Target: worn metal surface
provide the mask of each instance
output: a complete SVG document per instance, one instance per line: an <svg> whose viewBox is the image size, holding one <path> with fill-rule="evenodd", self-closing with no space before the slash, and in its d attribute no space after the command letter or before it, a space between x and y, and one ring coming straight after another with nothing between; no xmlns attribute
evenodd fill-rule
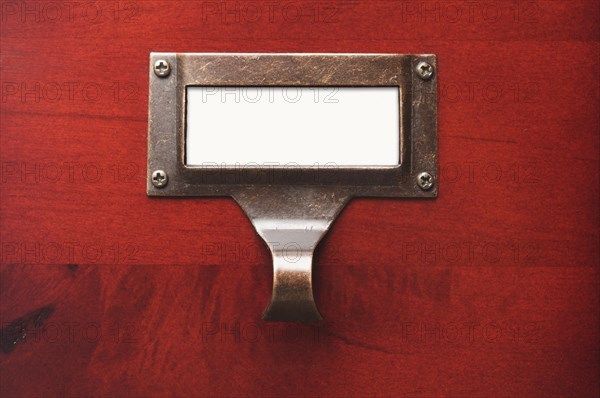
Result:
<svg viewBox="0 0 600 398"><path fill-rule="evenodd" d="M252 222L258 233L268 245L273 257L273 289L271 301L263 316L264 320L306 322L318 321L322 319L314 301L312 287L312 258L314 250L350 197L350 191L333 191L319 187L301 186L287 187L251 187L237 192L234 196Z"/></svg>
<svg viewBox="0 0 600 398"><path fill-rule="evenodd" d="M316 246L344 205L354 196L403 197L433 198L437 196L437 72L435 55L355 54L193 54L153 53L150 58L148 164L147 195L152 196L232 196L243 209L272 252L274 265L273 296L264 316L266 320L307 322L321 319L312 295L312 255ZM400 139L400 165L388 167L255 167L187 166L185 162L186 86L397 86L399 91ZM153 170L164 170L169 177L168 185L157 188L152 180ZM167 77L158 77L153 69L158 60L166 60L171 72ZM425 189L419 183L420 173L428 173L435 183ZM426 79L417 72L419 63L424 62L432 68Z"/></svg>

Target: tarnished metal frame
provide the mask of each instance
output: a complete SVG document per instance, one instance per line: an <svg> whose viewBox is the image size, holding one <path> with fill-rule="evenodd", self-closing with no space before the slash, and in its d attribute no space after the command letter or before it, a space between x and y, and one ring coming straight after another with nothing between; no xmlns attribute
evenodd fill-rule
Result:
<svg viewBox="0 0 600 398"><path fill-rule="evenodd" d="M195 54L151 53L150 62L148 176L155 170L162 169L168 174L169 184L158 190L148 177L147 191L149 196L200 196L231 195L243 185L321 185L346 187L356 196L419 197L436 197L437 185L425 192L417 184L417 174L425 171L437 177L437 105L436 74L428 81L420 79L414 71L418 62L425 61L436 67L436 58L432 55L354 54ZM223 167L194 167L185 165L185 119L187 86L398 86L400 95L400 165L395 167L336 167L288 167L249 168ZM160 58L170 63L171 73L166 79L156 76L151 66Z"/></svg>
<svg viewBox="0 0 600 398"><path fill-rule="evenodd" d="M437 196L437 64L435 55L357 54L197 54L152 53L150 59L148 161L147 195L152 196L232 196L243 209L273 254L273 291L271 301L263 316L265 320L278 321L311 322L323 319L314 302L312 288L312 256L315 248L345 204L354 196L403 197L433 198ZM186 86L397 86L399 90L400 138L400 165L388 167L337 167L333 168L297 167L242 168L230 167L193 167L185 165ZM159 59L168 62L169 72L159 71L160 77L154 71L154 65ZM416 72L417 65L424 62L433 67L433 74ZM285 250L292 243L299 255L290 260ZM168 176L159 183L151 178L156 170ZM429 175L434 179L426 184L418 182L419 175Z"/></svg>

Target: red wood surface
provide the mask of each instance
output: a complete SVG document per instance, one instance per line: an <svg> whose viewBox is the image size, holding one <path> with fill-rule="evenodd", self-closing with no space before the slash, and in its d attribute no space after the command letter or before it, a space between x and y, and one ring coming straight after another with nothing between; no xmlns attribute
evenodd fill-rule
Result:
<svg viewBox="0 0 600 398"><path fill-rule="evenodd" d="M1 215L0 320L3 334L0 355L0 396L442 396L598 396L599 392L599 96L599 6L597 1L535 1L216 2L122 1L117 2L1 1ZM272 272L269 252L232 199L149 199L145 193L148 58L151 51L190 52L267 52L436 53L439 61L439 125L440 193L436 201L356 199L349 204L317 251L315 274L316 299L327 322L317 325L269 324L259 318L270 296Z"/></svg>

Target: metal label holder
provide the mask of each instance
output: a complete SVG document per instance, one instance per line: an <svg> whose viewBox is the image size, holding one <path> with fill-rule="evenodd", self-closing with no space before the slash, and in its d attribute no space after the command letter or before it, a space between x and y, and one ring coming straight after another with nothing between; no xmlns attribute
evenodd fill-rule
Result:
<svg viewBox="0 0 600 398"><path fill-rule="evenodd" d="M354 196L422 198L435 198L437 193L437 64L435 55L361 54L221 54L199 53L151 53L150 58L149 91L148 163L147 194L152 197L191 196L230 196L239 204L272 252L274 269L272 297L262 319L273 321L312 322L322 319L313 298L312 283L312 257L315 248L345 204ZM295 86L316 87L395 86L399 89L400 161L398 166L371 167L255 167L189 166L185 164L186 92L187 86ZM282 250L292 243L301 252L291 260Z"/></svg>

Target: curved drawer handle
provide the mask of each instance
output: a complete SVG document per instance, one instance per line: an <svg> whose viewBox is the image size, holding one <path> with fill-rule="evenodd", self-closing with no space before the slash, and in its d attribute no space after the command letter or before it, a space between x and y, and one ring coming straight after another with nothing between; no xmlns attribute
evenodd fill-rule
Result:
<svg viewBox="0 0 600 398"><path fill-rule="evenodd" d="M314 301L312 282L312 261L315 248L350 197L343 189L333 193L327 188L312 187L288 187L284 190L279 187L262 187L258 188L248 188L233 196L250 219L257 232L269 247L273 260L273 287L271 300L263 315L263 320L286 322L316 322L323 319Z"/></svg>

